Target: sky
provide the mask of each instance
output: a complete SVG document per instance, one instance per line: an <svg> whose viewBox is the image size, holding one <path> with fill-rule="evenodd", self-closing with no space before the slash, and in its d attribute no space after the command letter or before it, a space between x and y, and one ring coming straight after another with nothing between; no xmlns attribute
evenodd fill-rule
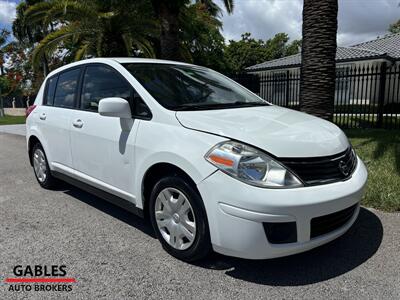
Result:
<svg viewBox="0 0 400 300"><path fill-rule="evenodd" d="M9 29L11 28L11 24L15 16L16 2L14 1L0 0L0 28L5 28Z"/></svg>
<svg viewBox="0 0 400 300"><path fill-rule="evenodd" d="M249 32L256 38L267 39L280 32L284 32L288 34L291 39L301 39L302 7L303 0L236 0L233 15L224 14L223 19L223 33L226 39L240 39L242 33ZM378 36L385 35L390 24L400 19L400 0L339 0L338 23L338 45L343 46L349 46L357 43L374 39ZM223 8L223 0L217 0L218 4Z"/></svg>
<svg viewBox="0 0 400 300"><path fill-rule="evenodd" d="M222 18L223 24L223 34L227 40L234 39L240 39L242 33L249 32L256 38L267 39L273 37L276 33L283 32L287 33L291 39L301 39L302 7L303 0L234 0L235 5L233 14L229 15L225 12ZM386 34L388 25L400 19L400 0L339 0L338 27L338 45L343 46L347 46L361 42L370 40ZM13 19L15 15L16 1L6 0L0 0L0 28L10 28ZM216 0L219 5L223 7L222 0Z"/></svg>

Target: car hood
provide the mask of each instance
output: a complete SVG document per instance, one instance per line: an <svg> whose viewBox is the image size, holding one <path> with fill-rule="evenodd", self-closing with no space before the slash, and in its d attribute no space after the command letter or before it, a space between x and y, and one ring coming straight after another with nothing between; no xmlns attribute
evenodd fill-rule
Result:
<svg viewBox="0 0 400 300"><path fill-rule="evenodd" d="M177 119L184 127L218 135L246 143L262 149L277 157L310 157L327 156L339 153L345 150L350 146L347 138L341 130L335 125L329 122L304 113L276 106L260 106L256 107L199 111L180 111L176 113Z"/></svg>

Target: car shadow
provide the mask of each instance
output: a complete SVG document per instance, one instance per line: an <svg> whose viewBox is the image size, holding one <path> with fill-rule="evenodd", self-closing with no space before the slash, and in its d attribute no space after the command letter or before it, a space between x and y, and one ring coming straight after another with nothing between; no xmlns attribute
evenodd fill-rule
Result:
<svg viewBox="0 0 400 300"><path fill-rule="evenodd" d="M56 190L61 191L73 197L78 200L87 204L135 228L152 237L156 238L155 234L150 222L146 219L144 219L107 201L100 198L81 189L69 184L65 182L60 182L60 183Z"/></svg>
<svg viewBox="0 0 400 300"><path fill-rule="evenodd" d="M327 244L307 252L286 257L266 260L248 260L229 257L217 254L214 254L208 259L195 264L200 267L210 269L225 270L225 275L238 279L259 284L277 286L300 286L324 281L341 275L348 272L357 267L366 261L375 254L381 243L383 235L383 227L378 217L373 212L361 207L359 215L355 223L348 232L341 237Z"/></svg>
<svg viewBox="0 0 400 300"><path fill-rule="evenodd" d="M231 257L213 253L205 259L192 264L201 268L224 271L226 275L238 279L259 284L277 286L300 286L324 281L344 274L359 266L375 254L381 243L383 235L383 227L378 217L371 211L360 207L360 213L355 223L348 232L336 240L307 252L286 257L266 260L249 260ZM135 228L152 237L156 238L150 222L106 201L69 184L63 182L57 190L61 191Z"/></svg>

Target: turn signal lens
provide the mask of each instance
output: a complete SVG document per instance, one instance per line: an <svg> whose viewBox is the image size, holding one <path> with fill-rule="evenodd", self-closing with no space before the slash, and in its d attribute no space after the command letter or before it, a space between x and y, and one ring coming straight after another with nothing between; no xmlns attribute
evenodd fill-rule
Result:
<svg viewBox="0 0 400 300"><path fill-rule="evenodd" d="M214 155L210 155L209 159L216 164L219 164L224 165L228 167L232 167L234 163L232 160L228 159L225 158L220 156Z"/></svg>

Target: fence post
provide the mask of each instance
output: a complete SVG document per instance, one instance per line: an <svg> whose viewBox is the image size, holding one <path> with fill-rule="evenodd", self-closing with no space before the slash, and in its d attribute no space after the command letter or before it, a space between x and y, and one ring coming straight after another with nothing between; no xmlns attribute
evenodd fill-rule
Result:
<svg viewBox="0 0 400 300"><path fill-rule="evenodd" d="M287 70L286 73L286 87L285 91L286 105L285 107L289 107L289 89L290 87L289 83L290 85L289 76L289 70Z"/></svg>
<svg viewBox="0 0 400 300"><path fill-rule="evenodd" d="M382 128L383 126L383 111L385 99L386 79L387 63L382 61L380 73L380 78L379 83L380 81L379 90L378 100L377 119L377 125L376 123L377 128Z"/></svg>

